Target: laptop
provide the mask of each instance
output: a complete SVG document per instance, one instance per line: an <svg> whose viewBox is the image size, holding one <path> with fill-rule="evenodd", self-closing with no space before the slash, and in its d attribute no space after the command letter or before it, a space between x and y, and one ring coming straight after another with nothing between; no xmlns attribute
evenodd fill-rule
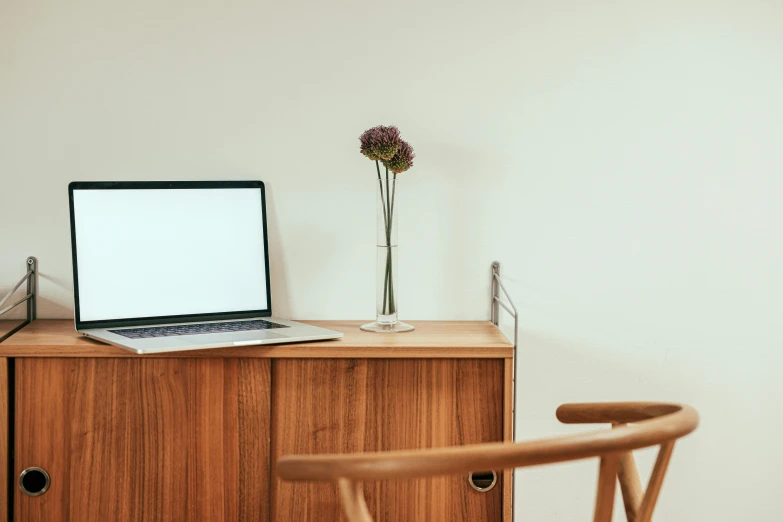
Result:
<svg viewBox="0 0 783 522"><path fill-rule="evenodd" d="M213 348L334 339L342 337L342 333L272 316L272 308L264 183L259 181L225 181L221 182L74 182L69 185L69 192L76 330L82 335L142 354Z"/></svg>

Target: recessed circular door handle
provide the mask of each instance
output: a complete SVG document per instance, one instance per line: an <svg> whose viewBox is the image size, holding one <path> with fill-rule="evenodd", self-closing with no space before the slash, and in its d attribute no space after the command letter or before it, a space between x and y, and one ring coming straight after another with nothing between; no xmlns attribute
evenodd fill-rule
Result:
<svg viewBox="0 0 783 522"><path fill-rule="evenodd" d="M48 473L41 468L35 467L30 467L21 472L19 479L19 486L22 492L33 497L42 495L47 491L50 485L50 478Z"/></svg>
<svg viewBox="0 0 783 522"><path fill-rule="evenodd" d="M468 481L471 486L478 492L485 493L493 489L497 482L497 473L494 471L483 471L481 472L472 472L469 474Z"/></svg>

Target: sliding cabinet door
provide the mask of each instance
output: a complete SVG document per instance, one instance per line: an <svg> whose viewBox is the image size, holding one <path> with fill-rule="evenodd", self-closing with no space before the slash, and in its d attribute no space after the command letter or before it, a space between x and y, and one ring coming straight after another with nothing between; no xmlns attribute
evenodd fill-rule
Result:
<svg viewBox="0 0 783 522"><path fill-rule="evenodd" d="M434 359L364 360L289 359L273 361L272 461L285 454L339 453L438 447L503 440L503 360ZM472 488L466 476L364 483L368 504L376 522L424 521L431 522L494 522L502 520L502 488L500 482L488 492L481 493ZM273 478L271 519L277 522L327 522L344 520L334 485L321 483L288 483Z"/></svg>
<svg viewBox="0 0 783 522"><path fill-rule="evenodd" d="M153 358L35 359L16 359L15 414L15 478L27 468L37 467L47 471L51 481L47 491L39 496L29 496L15 487L15 522L267 522L269 518L269 469L270 361L258 359L167 359ZM41 486L41 472L33 471L28 478L33 491Z"/></svg>

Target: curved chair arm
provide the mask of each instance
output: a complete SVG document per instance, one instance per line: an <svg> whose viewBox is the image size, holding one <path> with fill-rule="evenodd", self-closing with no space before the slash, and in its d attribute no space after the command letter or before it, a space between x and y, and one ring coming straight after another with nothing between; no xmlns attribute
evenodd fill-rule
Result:
<svg viewBox="0 0 783 522"><path fill-rule="evenodd" d="M565 404L558 409L558 417L565 422L610 422L614 423L639 422L631 426L623 426L613 429L519 443L494 443L411 451L398 451L336 455L285 456L277 460L277 475L284 480L307 481L331 481L349 479L354 481L395 479L460 474L479 469L500 469L533 466L620 453L662 444L691 433L698 426L698 415L694 409L684 405L652 403Z"/></svg>
<svg viewBox="0 0 783 522"><path fill-rule="evenodd" d="M617 402L615 403L571 403L561 405L556 412L557 419L566 424L586 424L605 423L618 424L635 423L659 417L677 412L683 407L677 404L646 402Z"/></svg>

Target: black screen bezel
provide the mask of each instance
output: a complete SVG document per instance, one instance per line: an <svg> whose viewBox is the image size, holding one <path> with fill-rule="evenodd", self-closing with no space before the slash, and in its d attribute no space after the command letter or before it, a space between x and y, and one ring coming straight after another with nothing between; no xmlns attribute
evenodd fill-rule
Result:
<svg viewBox="0 0 783 522"><path fill-rule="evenodd" d="M268 245L267 222L267 214L265 200L265 189L263 181L156 181L152 182L70 182L69 187L69 200L75 315L75 325L77 330L96 328L109 328L114 327L147 325L250 318L255 317L270 317L272 313L271 288ZM78 267L73 193L77 190L172 189L235 189L238 188L255 188L260 189L262 209L262 222L264 241L264 258L266 274L267 298L267 309L228 312L116 319L91 321L81 321L78 275Z"/></svg>

